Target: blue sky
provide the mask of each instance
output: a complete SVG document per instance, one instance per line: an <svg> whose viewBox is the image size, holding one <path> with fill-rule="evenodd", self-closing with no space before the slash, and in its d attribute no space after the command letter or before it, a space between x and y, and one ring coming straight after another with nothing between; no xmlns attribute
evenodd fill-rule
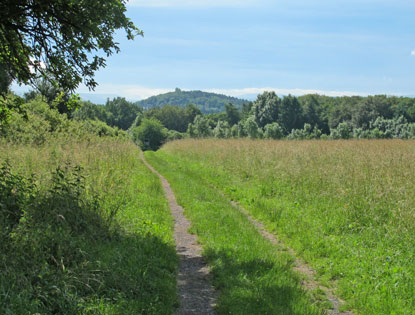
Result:
<svg viewBox="0 0 415 315"><path fill-rule="evenodd" d="M177 87L186 90L195 89L251 98L265 90L274 90L280 94L302 94L315 92L328 95L365 95L370 94L415 95L415 1L351 0L307 0L259 0L255 1L247 0L129 0L127 14L144 33L144 37L137 37L135 41L127 41L122 33L117 36L121 49L120 53L109 57L106 68L96 73L96 79L100 85L89 98L97 100L118 95L134 100L173 90ZM78 90L84 97L88 90L82 87Z"/></svg>

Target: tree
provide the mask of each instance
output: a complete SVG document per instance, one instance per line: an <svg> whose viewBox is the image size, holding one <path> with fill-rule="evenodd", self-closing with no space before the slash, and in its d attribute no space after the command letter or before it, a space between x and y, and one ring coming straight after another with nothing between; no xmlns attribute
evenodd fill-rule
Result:
<svg viewBox="0 0 415 315"><path fill-rule="evenodd" d="M274 122L275 123L267 124L264 128L265 132L264 133L264 137L268 139L281 139L283 136L283 130L281 126L278 123Z"/></svg>
<svg viewBox="0 0 415 315"><path fill-rule="evenodd" d="M318 99L318 95L309 94L299 98L299 101L302 106L302 108L304 123L307 123L314 127L315 126L322 128L326 128L328 131L328 126L327 126L322 122Z"/></svg>
<svg viewBox="0 0 415 315"><path fill-rule="evenodd" d="M126 8L126 0L91 0L87 1L67 0L1 0L0 5L0 64L6 65L6 72L19 83L30 84L40 72L42 76L55 78L59 87L71 91L75 90L82 81L91 89L95 88L97 84L93 78L96 71L101 67L105 67L105 59L102 55L102 51L107 57L120 51L118 44L114 39L114 35L117 29L124 29L128 39L133 39L137 35L144 34L125 16Z"/></svg>
<svg viewBox="0 0 415 315"><path fill-rule="evenodd" d="M188 104L185 109L186 111L186 118L188 122L193 122L196 116L201 115L202 115L202 113L200 109L193 104Z"/></svg>
<svg viewBox="0 0 415 315"><path fill-rule="evenodd" d="M200 110L193 104L189 104L184 108L179 106L173 105L166 105L162 107L158 107L150 109L145 112L145 117L149 118L153 117L159 120L166 128L170 130L174 130L182 133L186 131L189 123L193 122L196 116L201 114Z"/></svg>
<svg viewBox="0 0 415 315"><path fill-rule="evenodd" d="M8 73L6 65L2 63L0 63L0 95L2 95L6 94L9 90L9 86L11 85L12 81L12 79L9 73Z"/></svg>
<svg viewBox="0 0 415 315"><path fill-rule="evenodd" d="M155 119L148 119L144 118L140 126L132 130L133 139L134 139L136 143L140 146L142 150L157 150L164 142L168 136L167 131L161 123L161 122Z"/></svg>
<svg viewBox="0 0 415 315"><path fill-rule="evenodd" d="M232 126L236 124L240 121L241 117L241 115L237 108L231 103L227 103L229 104L225 104L226 120L228 122L229 126Z"/></svg>
<svg viewBox="0 0 415 315"><path fill-rule="evenodd" d="M242 105L241 114L241 118L243 119L247 119L251 113L251 111L253 104L252 102L247 102L249 103L243 103Z"/></svg>
<svg viewBox="0 0 415 315"><path fill-rule="evenodd" d="M257 124L253 116L251 116L245 121L244 128L245 132L251 139L255 139L260 137L260 132Z"/></svg>
<svg viewBox="0 0 415 315"><path fill-rule="evenodd" d="M282 101L280 107L280 113L278 121L280 125L284 128L286 133L290 133L292 129L299 129L303 127L302 111L301 106L298 100L295 96L287 95Z"/></svg>
<svg viewBox="0 0 415 315"><path fill-rule="evenodd" d="M108 120L107 116L108 116L105 106L101 105L96 105L89 101L84 101L79 109L74 112L72 116L75 120L83 121L86 120L99 120L103 122L107 122Z"/></svg>
<svg viewBox="0 0 415 315"><path fill-rule="evenodd" d="M105 107L108 113L108 117L106 122L111 126L116 126L121 129L126 130L131 126L138 114L142 110L137 106L124 98L118 97L111 100L107 100Z"/></svg>
<svg viewBox="0 0 415 315"><path fill-rule="evenodd" d="M281 101L279 97L273 92L265 92L262 94L257 96L257 100L253 103L252 112L254 116L255 120L259 127L263 127L266 125L277 121L279 114L279 109Z"/></svg>
<svg viewBox="0 0 415 315"><path fill-rule="evenodd" d="M225 121L218 121L217 125L213 131L213 135L217 138L229 138L230 136L230 129L229 124Z"/></svg>
<svg viewBox="0 0 415 315"><path fill-rule="evenodd" d="M210 136L211 132L211 130L209 126L209 122L205 117L201 115L197 115L194 120L194 135L200 138L206 137Z"/></svg>

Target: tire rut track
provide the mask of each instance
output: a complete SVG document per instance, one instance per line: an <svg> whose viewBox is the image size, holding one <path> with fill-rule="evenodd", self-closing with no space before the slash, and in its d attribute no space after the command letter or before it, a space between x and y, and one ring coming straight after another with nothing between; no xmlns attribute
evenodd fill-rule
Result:
<svg viewBox="0 0 415 315"><path fill-rule="evenodd" d="M176 245L176 251L179 257L178 281L177 282L180 305L177 314L181 315L192 314L215 314L214 308L217 298L217 293L213 288L209 281L210 276L209 269L204 259L201 254L202 249L197 243L197 237L187 232L191 225L190 221L184 216L182 207L178 205L173 191L168 181L145 160L143 152L141 152L141 159L146 166L148 168L159 177L174 220L174 237Z"/></svg>
<svg viewBox="0 0 415 315"><path fill-rule="evenodd" d="M352 315L353 313L349 311L345 312L340 312L339 308L344 302L333 293L333 290L322 285L317 281L315 280L315 276L316 272L306 263L296 256L295 252L292 248L288 247L282 242L278 238L278 236L274 234L267 231L263 223L258 221L241 205L237 202L232 200L230 201L232 206L246 216L249 221L253 224L261 235L268 240L274 245L284 248L294 259L294 265L293 270L305 276L304 280L302 282L302 286L308 290L313 290L318 288L325 293L327 298L332 305L332 308L328 310L328 314L333 315ZM227 198L221 191L214 187L220 194Z"/></svg>

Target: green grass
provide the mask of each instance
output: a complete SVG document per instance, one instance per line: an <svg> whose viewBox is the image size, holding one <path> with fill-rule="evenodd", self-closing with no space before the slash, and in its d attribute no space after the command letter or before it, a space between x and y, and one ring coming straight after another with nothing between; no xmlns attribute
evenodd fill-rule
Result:
<svg viewBox="0 0 415 315"><path fill-rule="evenodd" d="M247 218L234 208L228 200L211 188L194 168L192 163L184 163L178 155L170 155L164 152L145 152L148 161L164 175L170 182L180 205L185 209L185 214L192 222L191 232L196 234L203 248L203 253L212 268L213 284L220 294L216 310L221 314L321 314L324 302L320 301L309 293L304 291L300 284L300 276L292 271L293 259L285 252L281 248L277 249L261 236Z"/></svg>
<svg viewBox="0 0 415 315"><path fill-rule="evenodd" d="M176 277L178 260L175 250L172 232L173 222L158 178L141 163L137 147L125 141L105 139L78 143L69 141L63 144L53 143L41 146L28 146L0 144L0 164L3 168L0 178L0 225L2 229L0 250L0 314L54 313L65 314L173 314L177 306ZM9 166L4 166L7 159Z"/></svg>
<svg viewBox="0 0 415 315"><path fill-rule="evenodd" d="M218 141L209 140L193 141L189 140L170 143L157 154L160 159L168 160L174 170L180 170L185 165L203 182L210 183L225 193L228 197L239 201L250 213L278 235L317 270L319 279L327 285L337 287L337 294L347 301L346 307L362 314L411 314L415 308L415 263L415 223L413 219L415 206L415 141L260 141L238 140Z"/></svg>

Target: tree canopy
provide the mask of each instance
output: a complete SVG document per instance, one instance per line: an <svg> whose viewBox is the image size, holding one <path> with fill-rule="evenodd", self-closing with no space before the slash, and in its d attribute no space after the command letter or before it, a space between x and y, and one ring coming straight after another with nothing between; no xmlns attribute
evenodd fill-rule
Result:
<svg viewBox="0 0 415 315"><path fill-rule="evenodd" d="M143 34L125 14L126 10L126 0L90 0L86 1L74 0L1 0L0 5L0 68L3 72L0 77L9 77L19 83L30 84L39 76L53 78L59 87L69 91L75 90L82 81L91 89L95 88L97 84L93 77L98 68L105 66L105 58L120 51L118 44L114 39L115 30L122 29L126 32L128 39L132 39L137 35Z"/></svg>

